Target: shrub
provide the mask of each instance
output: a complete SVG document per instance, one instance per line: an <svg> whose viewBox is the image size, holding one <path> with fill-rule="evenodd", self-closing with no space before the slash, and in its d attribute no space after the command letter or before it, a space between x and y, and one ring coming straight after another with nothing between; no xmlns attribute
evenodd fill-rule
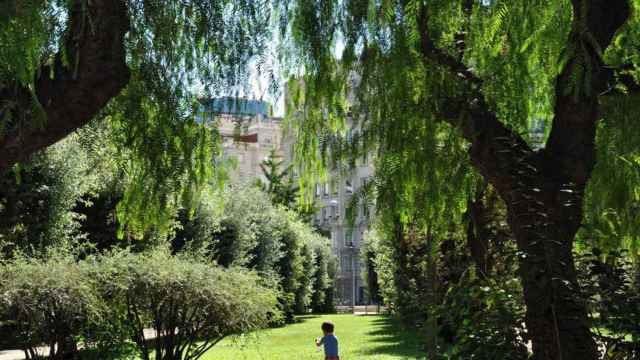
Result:
<svg viewBox="0 0 640 360"><path fill-rule="evenodd" d="M109 301L110 307L124 312L135 342L143 359L149 359L152 350L156 352L156 359L170 360L187 359L197 359L218 342L228 335L242 333L266 326L273 319L278 317L277 294L269 284L260 285L265 281L253 273L237 269L222 269L198 260L197 255L190 254L170 255L168 251L155 250L149 253L138 254L120 253L100 258L93 274L102 289L103 295ZM157 339L154 349L150 347L144 336L143 329L155 327Z"/></svg>
<svg viewBox="0 0 640 360"><path fill-rule="evenodd" d="M526 331L524 327L524 306L521 294L521 288L517 278L507 279L501 279L501 281L472 279L467 273L457 284L449 288L442 303L431 312L431 316L436 316L441 324L440 335L448 348L446 352L448 359L477 359L482 360L503 359L524 360L529 357L525 343Z"/></svg>
<svg viewBox="0 0 640 360"><path fill-rule="evenodd" d="M603 352L603 359L618 359L623 360L640 358L640 275L636 266L625 251L612 251L605 253L595 247L592 251L577 255L577 262L581 289L588 302L588 307L592 314L592 325L596 339Z"/></svg>
<svg viewBox="0 0 640 360"><path fill-rule="evenodd" d="M13 341L22 348L29 359L41 358L48 354L50 359L67 359L78 354L79 343L84 349L81 357L103 359L133 356L131 349L133 344L142 358L148 360L153 350L158 360L197 359L224 337L233 334L243 333L262 327L279 318L278 300L277 286L251 272L238 269L224 269L210 264L200 255L188 252L173 257L169 251L158 249L136 255L125 250L90 257L78 262L72 256L52 256L42 259L20 257L0 265L0 323L12 330ZM144 336L144 328L155 328L157 339L153 348ZM49 354L38 353L38 346L47 345Z"/></svg>
<svg viewBox="0 0 640 360"><path fill-rule="evenodd" d="M14 343L21 347L29 359L44 357L46 354L39 353L37 348L44 344L49 346L49 359L67 359L77 351L77 342L84 330L86 324L101 317L105 312L103 304L96 295L92 279L85 276L80 266L70 258L55 256L44 260L19 258L0 266L0 314L14 329Z"/></svg>
<svg viewBox="0 0 640 360"><path fill-rule="evenodd" d="M334 292L336 269L336 263L334 258L331 253L329 246L321 245L314 248L315 256L315 274L314 272L310 306L313 313L331 313L335 312L334 296Z"/></svg>
<svg viewBox="0 0 640 360"><path fill-rule="evenodd" d="M328 258L324 260L320 281L316 284L315 279L316 273L315 248L321 248L330 251L328 239L319 235L312 227L302 221L297 213L282 206L272 204L267 195L257 187L247 184L235 183L201 198L193 217L189 217L183 210L177 218L179 225L172 243L174 251L195 250L205 252L210 259L225 267L245 267L260 273L262 277L272 279L280 290L279 302L284 316L272 325L281 325L285 322L293 322L295 313L306 313L311 306L313 293L317 295L329 291L326 276ZM313 307L319 308L317 296ZM319 285L322 289L317 289L315 285ZM322 298L329 298L322 294Z"/></svg>
<svg viewBox="0 0 640 360"><path fill-rule="evenodd" d="M329 281L325 290L325 294L324 301L320 310L321 313L336 313L336 279L337 277L338 265L336 257L332 255L329 255L327 263L327 274ZM314 290L319 291L319 288Z"/></svg>

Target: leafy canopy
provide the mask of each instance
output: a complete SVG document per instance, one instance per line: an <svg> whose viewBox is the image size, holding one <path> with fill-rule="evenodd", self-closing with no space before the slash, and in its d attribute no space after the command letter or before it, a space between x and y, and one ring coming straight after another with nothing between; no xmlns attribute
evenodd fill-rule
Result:
<svg viewBox="0 0 640 360"><path fill-rule="evenodd" d="M588 91L590 68L594 66L582 47L572 46L568 38L572 30L573 6L566 0L538 1L464 1L383 0L291 1L287 14L293 24L282 33L288 40L286 49L290 57L288 116L298 140L295 150L305 186L314 177L323 177L327 168L354 167L358 158L372 153L376 155L376 180L372 189L380 202L389 205L378 209L389 221L394 213L405 223L421 223L421 228L440 233L465 211L465 201L474 191L478 177L469 165L466 142L452 124L466 120L468 114L459 110L483 101L502 123L523 137L534 149L543 146L552 124L558 76L569 58L577 58L571 77L559 88L577 97ZM629 201L635 203L638 184L635 180L638 132L632 129L630 119L638 113L632 97L616 95L607 100L598 136L598 164L594 172L587 205L595 222L607 208L625 218L626 238L637 238ZM597 49L608 66L626 68L619 72L640 80L640 59L637 52L640 2L632 0L633 16L618 33L609 49ZM438 59L424 58L423 47L429 47ZM597 45L584 31L584 44ZM425 32L433 43L426 43L420 32Z"/></svg>
<svg viewBox="0 0 640 360"><path fill-rule="evenodd" d="M247 66L254 57L264 51L270 32L271 9L267 0L215 1L192 0L184 1L162 1L126 0L129 28L125 41L126 61L131 74L127 88L107 106L98 117L108 122L113 130L112 142L122 155L124 176L129 182L119 209L121 220L128 222L131 232L142 232L151 225L166 223L166 209L170 204L193 197L212 175L212 158L218 152L216 134L195 122L199 96L210 96L224 92L247 90ZM70 24L70 13L74 6L89 6L83 1L61 0L12 1L1 4L0 19L0 89L16 86L27 88L33 95L29 111L15 111L23 105L9 97L0 104L0 137L16 130L41 126L47 120L34 92L38 77L55 75L41 73L44 64L73 68L65 43ZM91 27L92 19L89 11L84 11L81 25ZM55 61L56 57L62 59L61 64Z"/></svg>

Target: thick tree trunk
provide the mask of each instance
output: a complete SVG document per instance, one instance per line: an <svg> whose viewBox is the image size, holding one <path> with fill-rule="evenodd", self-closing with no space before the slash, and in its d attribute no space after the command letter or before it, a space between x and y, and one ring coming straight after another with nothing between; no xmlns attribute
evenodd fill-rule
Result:
<svg viewBox="0 0 640 360"><path fill-rule="evenodd" d="M576 272L572 256L573 240L582 220L582 199L586 182L574 183L558 168L554 158L549 158L547 151L533 152L527 144L494 118L493 114L486 112L475 121L478 136L471 148L471 157L475 167L490 181L506 204L508 221L517 243L520 254L521 276L527 309L526 324L533 343L534 359L538 360L597 359L596 348L590 332L586 309L581 300L576 281ZM488 161L489 157L495 157L499 161ZM575 169L582 169L586 164L582 163Z"/></svg>
<svg viewBox="0 0 640 360"><path fill-rule="evenodd" d="M36 116L32 111L32 96L29 90L14 84L0 85L0 101L5 100L15 101L20 105L14 110L13 118L21 119L25 123L14 126L4 133L0 134L0 172L25 159L35 152L60 140L88 122L115 96L122 90L129 80L129 71L125 61L124 37L129 28L129 19L126 5L123 0L76 0L72 2L65 43L68 64L63 64L62 55L58 54L53 65L43 65L35 82L35 92L47 118L43 126L36 125Z"/></svg>
<svg viewBox="0 0 640 360"><path fill-rule="evenodd" d="M582 220L582 202L585 189L595 162L595 131L598 118L598 95L611 88L612 73L602 63L598 50L607 48L616 32L628 19L630 12L628 0L571 0L574 12L572 31L567 43L570 57L557 81L555 115L545 150L533 151L522 138L500 122L485 101L480 88L482 80L466 68L462 62L437 48L428 31L428 14L424 6L419 13L418 25L421 39L421 50L428 65L435 63L448 69L467 84L468 94L449 101L442 113L444 119L461 130L465 138L471 143L470 154L474 166L495 188L507 206L508 220L521 254L520 262L524 296L527 307L526 324L533 342L534 360L597 360L596 346L590 332L586 308L581 301L576 282L576 272L572 256L573 240ZM585 80L576 84L572 79L577 77Z"/></svg>
<svg viewBox="0 0 640 360"><path fill-rule="evenodd" d="M544 218L526 220L514 211L509 211L509 222L514 230L519 249L522 253L520 260L520 272L523 285L525 302L527 306L526 320L527 328L533 343L534 359L544 360L579 359L597 359L596 347L591 334L586 308L579 291L572 252L575 230L567 226L562 218L554 219L549 222ZM547 213L551 215L561 209L552 209ZM531 207L530 211L544 210L540 208Z"/></svg>
<svg viewBox="0 0 640 360"><path fill-rule="evenodd" d="M606 49L617 31L626 21L629 15L628 1L573 0L574 16L574 29L570 35L569 42L582 45L583 52L569 61L557 79L555 116L545 149L530 156L523 156L516 169L518 177L510 189L502 188L502 195L508 207L508 219L522 255L520 259L525 301L527 305L526 323L533 341L534 360L598 359L598 354L590 329L586 308L580 295L572 252L574 238L582 222L584 192L595 163L595 145L596 125L599 118L598 94L610 87L611 74L604 66L596 48L590 42L590 37L596 40L600 48ZM576 85L570 80L580 71L591 73L582 75L592 80ZM584 69L581 62L586 58L592 63L593 69Z"/></svg>
<svg viewBox="0 0 640 360"><path fill-rule="evenodd" d="M592 338L586 308L579 291L572 252L573 248L573 240L582 219L582 201L584 186L579 186L557 182L552 179L545 179L531 168L528 174L519 174L524 187L505 194L508 212L508 222L514 234L520 253L520 271L524 292L524 299L527 307L526 325L533 344L534 360L596 359L597 355L595 343Z"/></svg>

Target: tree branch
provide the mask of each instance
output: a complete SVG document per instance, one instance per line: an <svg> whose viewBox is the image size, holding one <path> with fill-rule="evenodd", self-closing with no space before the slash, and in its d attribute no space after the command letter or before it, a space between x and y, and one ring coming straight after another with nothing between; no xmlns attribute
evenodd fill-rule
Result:
<svg viewBox="0 0 640 360"><path fill-rule="evenodd" d="M535 171L531 160L535 154L522 137L504 125L489 108L480 89L482 80L474 74L460 61L447 54L436 46L428 31L428 17L426 6L422 6L419 14L418 23L422 54L425 62L432 62L449 69L454 74L462 81L466 82L469 93L456 99L451 99L442 114L444 120L461 130L465 139L471 143L470 153L473 164L497 189L504 197L518 186L519 178L525 172Z"/></svg>
<svg viewBox="0 0 640 360"><path fill-rule="evenodd" d="M430 36L428 28L428 21L429 21L427 8L426 4L422 4L420 9L418 21L418 29L421 41L420 44L422 53L424 57L442 66L446 67L455 74L472 84L479 85L483 82L474 74L460 61L437 47L434 41Z"/></svg>
<svg viewBox="0 0 640 360"><path fill-rule="evenodd" d="M602 51L608 47L616 32L627 20L630 14L628 0L573 0L574 18L573 28L569 41L575 50L573 57L566 65L556 81L556 103L551 131L543 155L549 165L547 170L568 183L584 186L590 177L595 161L595 140L596 124L599 117L598 95L608 89L614 81L614 70L606 68L591 39L595 40ZM584 83L575 84L573 80L580 71ZM588 61L594 66L586 67L581 64Z"/></svg>
<svg viewBox="0 0 640 360"><path fill-rule="evenodd" d="M17 115L26 120L23 124L19 124L0 136L0 172L8 168L17 162L25 160L33 153L58 141L89 122L108 102L122 90L129 80L129 71L125 61L124 37L129 28L127 8L124 0L95 0L88 2L81 0L75 0L70 10L65 43L68 65L63 64L62 53L57 54L53 65L43 65L35 82L35 94L46 115L46 123L42 126L34 125L35 115L31 113L32 95L28 89L12 84L0 88L0 102L11 101L18 104Z"/></svg>

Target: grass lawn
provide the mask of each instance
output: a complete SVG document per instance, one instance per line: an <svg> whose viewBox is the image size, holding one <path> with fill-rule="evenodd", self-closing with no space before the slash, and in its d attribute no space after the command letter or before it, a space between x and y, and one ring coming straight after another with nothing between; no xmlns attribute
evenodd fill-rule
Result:
<svg viewBox="0 0 640 360"><path fill-rule="evenodd" d="M322 322L329 320L335 324L335 334L339 340L341 360L377 359L381 360L400 359L424 359L420 350L421 346L414 332L405 332L390 318L383 316L324 315L320 316L307 316L299 317L299 322L285 327L261 331L247 339L229 338L218 344L205 355L202 359L211 360L287 360L325 359L323 352L317 350L314 344L314 339L322 335L320 328Z"/></svg>

